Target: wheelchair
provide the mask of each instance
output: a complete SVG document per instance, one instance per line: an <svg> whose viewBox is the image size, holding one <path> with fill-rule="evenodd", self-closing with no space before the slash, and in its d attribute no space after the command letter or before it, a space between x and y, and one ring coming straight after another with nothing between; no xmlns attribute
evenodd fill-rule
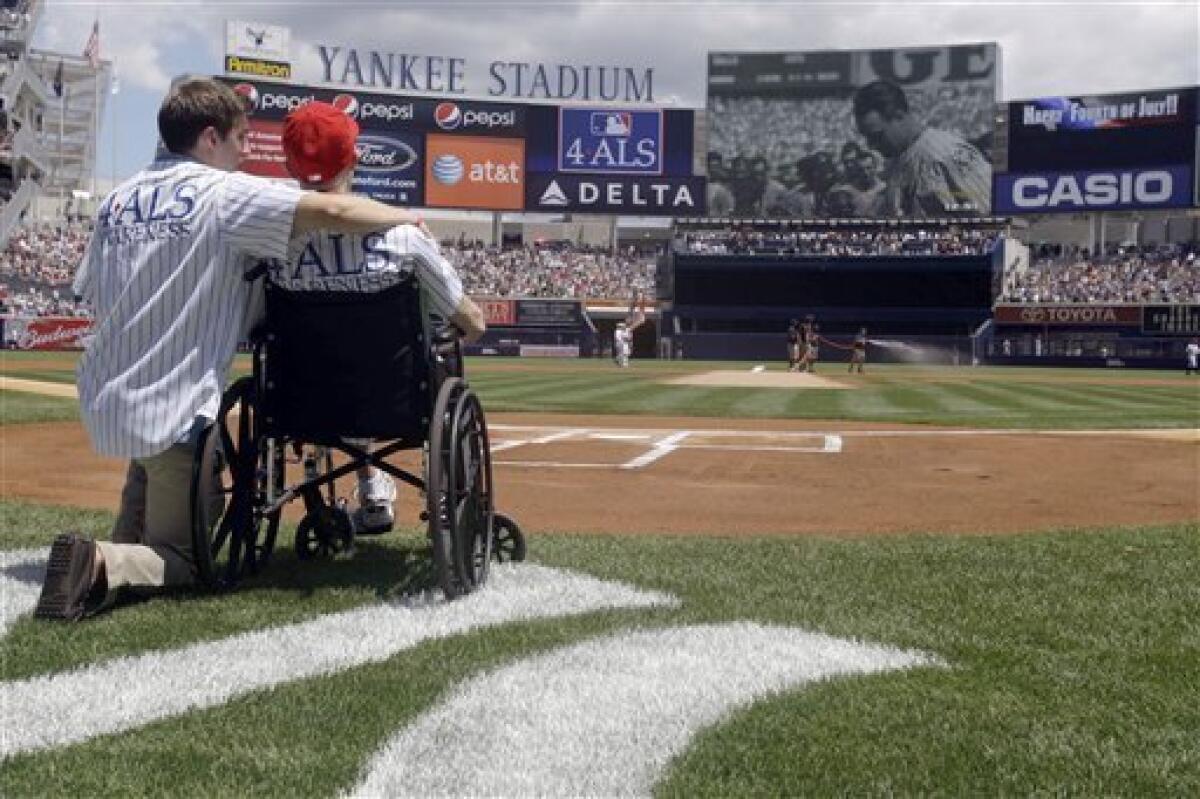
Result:
<svg viewBox="0 0 1200 799"><path fill-rule="evenodd" d="M487 426L482 406L465 379L461 346L449 326L431 329L422 310L419 287L411 272L393 275L395 283L372 293L283 290L264 277L265 321L251 334L252 373L233 382L223 394L216 422L203 433L196 448L191 489L193 549L199 583L213 589L230 588L267 566L276 545L283 508L295 499L303 500L305 513L296 530L295 547L299 561L352 551L356 535L344 498L337 497L336 482L366 463L425 493L421 519L425 521L438 583L448 600L467 594L484 585L491 561L523 560L527 545L516 521L495 511L493 477ZM388 462L387 458L406 449L422 452L422 474L417 475ZM301 479L289 483L288 465L303 464ZM335 467L332 452L344 453L349 461ZM373 449L362 446L362 439L375 441Z"/></svg>

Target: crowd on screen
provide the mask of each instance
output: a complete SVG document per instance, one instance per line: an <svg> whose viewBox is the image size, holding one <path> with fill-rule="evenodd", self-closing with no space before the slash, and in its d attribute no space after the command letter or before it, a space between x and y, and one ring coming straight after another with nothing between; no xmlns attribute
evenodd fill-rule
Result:
<svg viewBox="0 0 1200 799"><path fill-rule="evenodd" d="M977 255L989 253L999 236L996 230L951 227L944 229L896 229L892 228L782 231L730 230L685 232L681 244L684 251L699 254L850 256L880 256L901 255L924 256Z"/></svg>
<svg viewBox="0 0 1200 799"><path fill-rule="evenodd" d="M832 218L879 216L886 164L881 155L868 147L856 128L850 98L715 97L710 98L708 156L709 216L747 216ZM908 91L907 98L912 113L929 126L959 134L986 155L992 147L994 104L990 88L972 84L944 84L935 91Z"/></svg>
<svg viewBox="0 0 1200 799"><path fill-rule="evenodd" d="M1200 242L1180 244L1153 245L1145 247L1112 247L1102 254L1093 255L1083 249L1050 245L1031 248L1033 256L1029 270L1007 274L1000 301L1016 303L1200 303Z"/></svg>
<svg viewBox="0 0 1200 799"><path fill-rule="evenodd" d="M640 250L629 247L612 252L606 248L596 248L559 242L500 248L463 240L443 242L443 252L459 272L467 292L472 295L550 298L607 298L626 299L636 292L652 297L655 282L656 254L653 250Z"/></svg>

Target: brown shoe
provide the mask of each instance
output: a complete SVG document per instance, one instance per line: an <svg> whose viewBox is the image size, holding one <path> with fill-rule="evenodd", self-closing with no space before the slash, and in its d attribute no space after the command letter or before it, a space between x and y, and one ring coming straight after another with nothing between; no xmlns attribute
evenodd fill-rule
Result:
<svg viewBox="0 0 1200 799"><path fill-rule="evenodd" d="M92 540L74 533L66 533L58 536L52 545L42 591L34 613L35 617L78 621L96 602L89 602L93 586L92 578L95 567L96 545Z"/></svg>

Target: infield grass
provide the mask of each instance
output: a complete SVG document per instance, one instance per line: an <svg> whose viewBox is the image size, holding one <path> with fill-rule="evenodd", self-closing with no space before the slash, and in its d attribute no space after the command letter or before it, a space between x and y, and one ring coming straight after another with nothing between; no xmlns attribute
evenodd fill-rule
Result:
<svg viewBox="0 0 1200 799"><path fill-rule="evenodd" d="M671 378L717 370L749 370L754 363L635 360L630 369L619 370L607 360L474 358L468 360L467 375L489 411L682 416L721 418L787 418L929 424L989 428L1067 429L1200 428L1200 378L1189 378L1178 372L1119 370L1080 370L991 367L972 368L882 364L870 366L866 376L846 375L844 364L826 364L819 373L853 387L849 390L754 388L670 385ZM72 356L57 352L39 362L37 354L17 353L0 362L0 374L58 382L73 382L73 372L63 360ZM73 404L11 400L17 392L0 392L0 424L73 418ZM241 356L234 370L245 374L248 360ZM767 370L782 370L779 364L766 364Z"/></svg>
<svg viewBox="0 0 1200 799"><path fill-rule="evenodd" d="M949 667L834 680L765 700L703 732L657 788L661 796L995 795L1184 796L1200 794L1200 682L1195 680L1200 644L1200 524L1113 530L1077 530L1008 537L921 535L848 538L757 539L540 536L531 541L531 556L539 562L672 593L683 601L678 610L609 612L505 626L427 643L377 664L251 694L229 704L52 752L18 756L0 765L0 794L13 797L79 795L332 796L346 789L377 746L463 679L538 652L631 627L751 620L926 651L943 659ZM286 546L266 573L230 595L183 594L155 599L73 627L21 619L0 644L0 668L5 679L22 678L145 651L175 647L372 603L420 581L425 549L411 532L365 544L353 560L298 564ZM106 515L7 502L0 506L0 550L45 543L56 529L78 526L101 534L111 519Z"/></svg>

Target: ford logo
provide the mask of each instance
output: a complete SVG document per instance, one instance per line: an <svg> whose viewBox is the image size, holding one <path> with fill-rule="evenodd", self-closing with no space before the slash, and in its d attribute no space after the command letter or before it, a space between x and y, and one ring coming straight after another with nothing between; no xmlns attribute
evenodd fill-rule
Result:
<svg viewBox="0 0 1200 799"><path fill-rule="evenodd" d="M358 170L364 172L394 172L406 169L416 162L417 154L407 143L377 135L365 134L359 136L356 145Z"/></svg>

